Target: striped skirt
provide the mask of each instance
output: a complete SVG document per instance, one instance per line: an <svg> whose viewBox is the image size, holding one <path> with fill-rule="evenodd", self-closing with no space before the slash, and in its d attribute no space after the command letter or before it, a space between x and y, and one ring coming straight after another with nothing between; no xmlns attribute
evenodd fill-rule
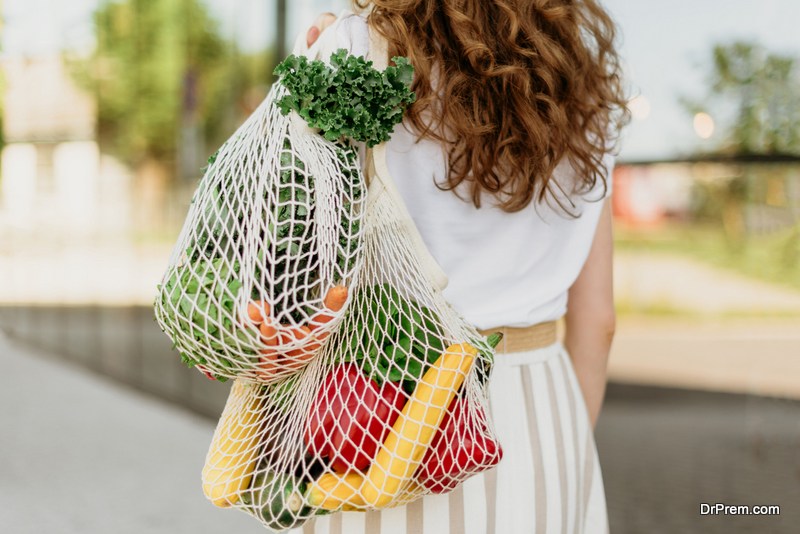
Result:
<svg viewBox="0 0 800 534"><path fill-rule="evenodd" d="M608 526L604 489L594 441L584 401L568 354L560 342L551 346L533 351L498 355L490 386L491 409L498 435L504 451L504 458L496 468L471 478L453 492L445 495L430 495L402 507L366 513L348 512L320 517L291 532L298 534L568 534L607 534Z"/></svg>

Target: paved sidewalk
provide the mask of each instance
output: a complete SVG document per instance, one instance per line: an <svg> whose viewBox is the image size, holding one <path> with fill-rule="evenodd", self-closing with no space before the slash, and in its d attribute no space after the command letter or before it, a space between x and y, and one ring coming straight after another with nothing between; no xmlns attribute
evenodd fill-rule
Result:
<svg viewBox="0 0 800 534"><path fill-rule="evenodd" d="M194 534L232 532L239 534L267 532L255 520L240 512L217 509L204 498L200 483L200 473L214 427L212 422L97 377L77 367L39 355L10 342L0 334L0 452L0 532L13 534Z"/></svg>

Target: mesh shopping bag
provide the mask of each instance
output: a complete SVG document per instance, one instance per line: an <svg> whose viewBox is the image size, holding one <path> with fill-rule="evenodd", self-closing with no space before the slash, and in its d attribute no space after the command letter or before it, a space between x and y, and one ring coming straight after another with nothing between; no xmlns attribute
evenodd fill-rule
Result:
<svg viewBox="0 0 800 534"><path fill-rule="evenodd" d="M367 152L368 195L361 225L363 253L359 273L350 286L350 300L342 319L318 353L301 371L269 384L236 380L210 447L203 475L204 491L217 506L236 507L255 516L269 529L279 531L294 528L321 514L399 506L427 494L450 492L466 479L497 464L502 456L488 411L488 382L498 335L483 339L441 296L448 280L425 247L388 171L384 143ZM388 62L385 40L372 34L370 47L375 66L382 69Z"/></svg>
<svg viewBox="0 0 800 534"><path fill-rule="evenodd" d="M196 366L210 377L270 381L295 373L315 355L329 333L337 328L347 300L347 289L356 281L361 261L362 221L366 196L356 147L343 137L327 139L308 127L296 113L286 114L279 104L289 93L283 83L276 83L263 103L212 158L192 202L185 224L174 248L155 303L156 319L180 352L185 364Z"/></svg>

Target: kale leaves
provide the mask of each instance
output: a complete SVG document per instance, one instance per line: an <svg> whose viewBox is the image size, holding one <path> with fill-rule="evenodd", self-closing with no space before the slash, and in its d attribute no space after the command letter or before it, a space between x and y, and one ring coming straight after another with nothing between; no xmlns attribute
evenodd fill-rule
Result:
<svg viewBox="0 0 800 534"><path fill-rule="evenodd" d="M277 102L284 116L294 109L313 128L320 128L326 139L333 141L343 136L366 143L369 148L388 140L395 124L401 123L406 107L415 101L416 96L410 89L414 69L405 57L392 57L396 66L389 66L382 73L372 67L372 63L361 57L349 55L345 49L340 49L330 57L330 66L319 60L310 62L305 56L291 55L275 69L274 73L281 77L281 83L290 91Z"/></svg>

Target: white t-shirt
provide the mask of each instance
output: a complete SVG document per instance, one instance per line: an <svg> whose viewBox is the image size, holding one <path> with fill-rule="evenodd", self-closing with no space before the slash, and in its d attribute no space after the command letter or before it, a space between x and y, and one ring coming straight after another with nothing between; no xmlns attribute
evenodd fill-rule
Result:
<svg viewBox="0 0 800 534"><path fill-rule="evenodd" d="M481 209L477 209L466 194L463 201L454 192L438 189L434 182L445 183L447 157L441 145L428 139L421 139L399 124L387 145L387 166L426 245L449 279L444 295L457 311L480 330L501 326L523 327L560 318L566 313L568 290L579 274L588 256L602 208L603 187L599 180L594 190L580 197L573 197L571 211L581 216L574 218L535 201L519 212L507 213L493 206L491 197L484 196ZM366 20L359 16L350 16L340 21L336 30L337 48L347 48L352 54L368 57L369 39ZM575 172L564 161L556 169L553 177L565 191L571 191ZM613 155L604 159L609 195L611 188L611 172L614 162Z"/></svg>

